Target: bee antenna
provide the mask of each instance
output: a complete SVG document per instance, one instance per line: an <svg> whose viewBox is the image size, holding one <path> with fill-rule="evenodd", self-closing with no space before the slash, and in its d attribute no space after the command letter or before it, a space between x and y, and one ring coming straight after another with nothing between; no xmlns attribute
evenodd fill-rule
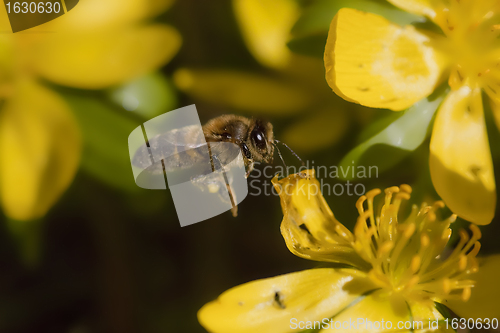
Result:
<svg viewBox="0 0 500 333"><path fill-rule="evenodd" d="M285 169L288 169L286 164L282 156L281 152L275 142L273 142L273 144L277 150L279 157L280 158L282 162L285 167Z"/></svg>
<svg viewBox="0 0 500 333"><path fill-rule="evenodd" d="M301 162L302 166L305 166L305 164L301 158L287 145L284 143L276 139L274 139L274 141L281 144L287 148L297 159ZM279 149L278 150L279 152Z"/></svg>

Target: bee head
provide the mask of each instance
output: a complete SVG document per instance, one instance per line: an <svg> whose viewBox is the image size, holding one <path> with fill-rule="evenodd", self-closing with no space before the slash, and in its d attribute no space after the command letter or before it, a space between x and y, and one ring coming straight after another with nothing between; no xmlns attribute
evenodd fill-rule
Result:
<svg viewBox="0 0 500 333"><path fill-rule="evenodd" d="M258 161L262 161L266 163L270 163L273 161L274 149L274 144L273 146L274 139L273 128L272 124L266 121L256 119L250 127L251 130L247 141L249 142L249 148L254 160Z"/></svg>

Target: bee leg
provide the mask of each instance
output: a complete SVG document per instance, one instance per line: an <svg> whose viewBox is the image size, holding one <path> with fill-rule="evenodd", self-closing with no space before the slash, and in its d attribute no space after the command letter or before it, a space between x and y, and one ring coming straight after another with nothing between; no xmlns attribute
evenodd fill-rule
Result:
<svg viewBox="0 0 500 333"><path fill-rule="evenodd" d="M213 159L217 161L221 167L221 169L224 180L232 207L231 210L233 217L237 217L237 212L236 197L234 193L233 193L229 183L225 168L224 166L216 155L213 155ZM218 194L222 197L223 197L222 193Z"/></svg>
<svg viewBox="0 0 500 333"><path fill-rule="evenodd" d="M237 217L238 206L234 203L236 203L236 197L231 188L229 184L226 181L226 185L230 200L232 206L231 210L233 217Z"/></svg>
<svg viewBox="0 0 500 333"><path fill-rule="evenodd" d="M238 210L238 206L233 206L231 210L233 217L237 217L238 213L237 215Z"/></svg>
<svg viewBox="0 0 500 333"><path fill-rule="evenodd" d="M253 162L249 162L247 165L246 169L246 173L245 178L248 178L250 174L254 168L254 164Z"/></svg>

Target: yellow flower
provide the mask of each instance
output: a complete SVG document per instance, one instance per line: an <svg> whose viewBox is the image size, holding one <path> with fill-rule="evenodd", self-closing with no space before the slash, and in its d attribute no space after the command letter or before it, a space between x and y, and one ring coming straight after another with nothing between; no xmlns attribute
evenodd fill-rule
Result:
<svg viewBox="0 0 500 333"><path fill-rule="evenodd" d="M162 24L143 23L147 19L167 8L172 0L105 0L85 0L66 14L50 22L19 33L2 33L0 37L0 97L2 101L0 108L0 198L5 214L15 220L30 220L43 216L69 185L78 167L81 148L81 136L76 122L69 107L59 94L52 90L44 81L84 89L100 89L119 84L159 68L175 54L180 44L180 37L174 29ZM11 31L4 5L0 7L0 29L4 32Z"/></svg>
<svg viewBox="0 0 500 333"><path fill-rule="evenodd" d="M233 0L233 7L245 41L249 49L258 61L267 66L274 68L283 68L287 66L292 58L292 54L286 45L288 41L291 28L299 16L300 11L298 2L291 0L276 0L272 1L262 0Z"/></svg>
<svg viewBox="0 0 500 333"><path fill-rule="evenodd" d="M478 273L479 267L476 257L479 250L481 233L476 225L471 225L471 237L465 230L460 230L460 241L450 253L443 254L451 234L450 224L456 219L454 215L446 219L440 219L438 210L444 206L440 201L431 205L413 206L411 213L404 221L400 221L399 213L402 202L410 198L411 188L407 185L386 189L384 202L380 210L375 208L374 198L381 190L372 190L358 200L357 205L359 215L353 234L336 220L319 191L320 185L312 170L301 174L292 175L280 181L273 180L276 189L280 195L284 214L281 231L290 251L300 257L312 260L344 264L347 268L319 268L251 282L226 291L216 300L205 305L198 313L199 322L210 332L288 332L305 330L307 325L319 321L323 331L328 331L340 323L366 320L357 327L350 326L336 331L380 331L366 326L370 322L386 323L381 330L392 325L392 330L410 322L422 322L422 326L412 326L418 331L434 330L438 319L441 331L447 331L443 315L439 312L435 302L451 305L468 301L475 286L471 276ZM474 303L464 303L470 308L487 306L479 299ZM482 313L485 315L498 315L499 309L492 311ZM491 289L490 293L498 294L498 290ZM498 272L498 257L494 267ZM398 331L409 332L409 327ZM487 302L490 307L493 301Z"/></svg>
<svg viewBox="0 0 500 333"><path fill-rule="evenodd" d="M406 109L416 102L430 95L439 83L447 77L451 90L438 111L433 128L430 149L430 166L433 183L438 193L454 213L472 222L483 225L490 223L495 213L496 193L494 174L484 117L482 92L486 92L496 117L500 121L500 46L498 42L500 17L500 0L387 0L393 4L412 13L425 16L432 21L442 30L442 34L417 29L413 26L398 26L378 15L345 8L340 10L332 21L325 51L326 78L331 88L340 96L349 101L376 108L385 108L397 111Z"/></svg>

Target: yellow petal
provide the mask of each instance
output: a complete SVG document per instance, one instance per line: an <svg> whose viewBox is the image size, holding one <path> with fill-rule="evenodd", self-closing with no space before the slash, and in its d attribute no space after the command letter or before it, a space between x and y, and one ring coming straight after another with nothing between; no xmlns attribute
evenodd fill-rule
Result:
<svg viewBox="0 0 500 333"><path fill-rule="evenodd" d="M340 10L333 20L330 28L324 56L326 72L326 78L331 88L340 96L349 101L376 108L387 108L393 110L403 110L432 93L438 82L442 71L443 61L433 48L428 45L430 38L420 33L412 26L400 27L391 23L381 16L352 9L346 8Z"/></svg>
<svg viewBox="0 0 500 333"><path fill-rule="evenodd" d="M124 82L157 69L169 61L180 47L180 37L176 30L164 25L152 25L148 26L137 26L113 30L100 31L92 34L71 34L61 33L53 34L33 50L33 64L39 74L50 80L59 84L88 89L99 89Z"/></svg>
<svg viewBox="0 0 500 333"><path fill-rule="evenodd" d="M360 268L367 268L367 263L361 259L352 246L353 237L350 231L337 221L321 193L321 185L314 176L314 170L308 170L298 174L294 174L282 180L273 179L273 183L277 192L280 196L284 216L281 226L281 232L290 251L300 257L313 260L348 264Z"/></svg>
<svg viewBox="0 0 500 333"><path fill-rule="evenodd" d="M174 74L174 81L178 88L195 98L225 109L234 110L252 111L254 113L284 115L305 110L313 103L313 97L299 85L286 80L282 80L251 73L227 70L203 70L181 69Z"/></svg>
<svg viewBox="0 0 500 333"><path fill-rule="evenodd" d="M408 304L406 300L399 294L395 293L389 293L383 290L379 290L372 293L339 315L332 318L332 322L329 327L324 327L323 333L334 331L339 333L358 332L387 332L391 331L404 332L413 332L412 327L415 332L428 331L430 320L442 319L441 315L434 307L434 303L426 304ZM409 308L411 308L411 315L409 309ZM339 326L343 323L343 327Z"/></svg>
<svg viewBox="0 0 500 333"><path fill-rule="evenodd" d="M496 192L492 161L487 135L480 88L463 87L450 93L438 111L433 130L430 147L430 167L432 180L436 190L451 210L461 217L474 223L484 225L490 223L495 213L496 197Z"/></svg>
<svg viewBox="0 0 500 333"><path fill-rule="evenodd" d="M480 266L478 272L470 276L470 279L476 281L475 285L472 289L471 298L466 302L459 300L450 300L442 302L458 315L464 318L489 318L491 319L496 318L500 321L500 307L497 305L500 298L500 289L498 286L498 277L500 273L500 255L497 254L480 259Z"/></svg>
<svg viewBox="0 0 500 333"><path fill-rule="evenodd" d="M7 101L5 106L0 112L0 197L5 212L10 218L18 220L26 220L33 219L43 216L67 188L74 177L79 162L81 141L79 131L67 105L57 94L33 82L22 82L16 87L15 95Z"/></svg>
<svg viewBox="0 0 500 333"><path fill-rule="evenodd" d="M291 54L286 44L288 40L290 30L300 14L298 2L292 0L233 0L234 10L242 31L244 39L250 51L258 61L267 66L272 67L281 68L285 67L290 58Z"/></svg>
<svg viewBox="0 0 500 333"><path fill-rule="evenodd" d="M100 0L87 0L83 1L79 1L75 7L64 15L39 27L37 30L44 31L49 31L66 32L70 31L74 32L83 31L88 32L92 31L94 32L112 27L120 26L133 23L146 18L158 15L169 7L173 2L173 0L108 0L104 1Z"/></svg>
<svg viewBox="0 0 500 333"><path fill-rule="evenodd" d="M438 8L442 5L442 0L387 0L392 4L408 12L428 17L432 19L436 18L436 12Z"/></svg>
<svg viewBox="0 0 500 333"><path fill-rule="evenodd" d="M357 289L356 293L348 291L358 278L364 281L364 274L350 269L314 269L251 282L231 289L220 295L218 299L205 305L198 313L198 318L200 322L208 331L220 333L247 332L271 333L301 330L292 328L295 322L320 320L334 316L347 307L364 292L374 287L368 283L365 288Z"/></svg>

